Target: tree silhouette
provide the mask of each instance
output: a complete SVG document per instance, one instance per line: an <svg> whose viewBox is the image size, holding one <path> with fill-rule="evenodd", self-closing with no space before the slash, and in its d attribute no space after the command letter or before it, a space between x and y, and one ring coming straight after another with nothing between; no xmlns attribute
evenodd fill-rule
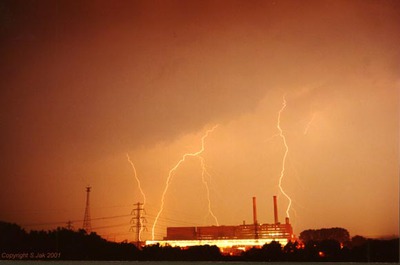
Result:
<svg viewBox="0 0 400 265"><path fill-rule="evenodd" d="M281 243L274 241L270 242L272 243L266 244L262 247L263 257L264 257L263 260L266 261L277 261L282 260L282 255L283 255Z"/></svg>
<svg viewBox="0 0 400 265"><path fill-rule="evenodd" d="M4 222L0 222L0 249L4 250L5 251L9 251L13 250L20 251L26 247L25 243L27 239L27 235L25 231L20 227L18 225Z"/></svg>
<svg viewBox="0 0 400 265"><path fill-rule="evenodd" d="M301 232L299 237L302 242L306 243L309 241L316 241L331 240L335 240L339 242L340 243L345 243L350 241L350 236L349 232L345 229L336 227L337 228L326 228L314 230L312 229L306 230Z"/></svg>
<svg viewBox="0 0 400 265"><path fill-rule="evenodd" d="M282 251L286 261L298 261L302 259L301 255L300 254L301 252L299 243L297 241L295 242L289 242L284 246Z"/></svg>
<svg viewBox="0 0 400 265"><path fill-rule="evenodd" d="M283 246L279 243L274 241L259 248L252 248L235 257L222 255L219 248L215 246L195 246L184 249L177 247L154 245L143 247L140 251L134 244L109 242L95 233L88 234L83 230L74 231L63 228L58 228L51 231L32 231L28 233L17 225L4 222L0 222L0 253L47 252L56 252L62 254L58 258L62 260L128 260L185 261L279 261L340 261L363 262L399 262L399 238L388 240L373 240L358 236L353 237L347 246L335 239L347 240L347 231L339 228L323 230L306 230L301 233L304 247L297 242L290 242Z"/></svg>

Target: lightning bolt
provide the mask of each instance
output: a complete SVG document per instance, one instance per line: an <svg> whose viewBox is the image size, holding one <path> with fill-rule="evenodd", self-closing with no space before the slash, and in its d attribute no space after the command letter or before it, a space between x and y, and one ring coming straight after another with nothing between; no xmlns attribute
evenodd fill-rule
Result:
<svg viewBox="0 0 400 265"><path fill-rule="evenodd" d="M316 114L314 112L311 119L309 122L308 122L304 131L304 135L305 135L307 134L310 127L315 118Z"/></svg>
<svg viewBox="0 0 400 265"><path fill-rule="evenodd" d="M282 108L279 110L278 117L277 127L279 131L279 135L282 139L285 147L285 151L282 162L282 169L280 174L279 183L279 188L282 194L287 198L289 202L286 212L287 217L291 217L289 216L289 212L292 202L292 200L291 199L283 189L282 186L282 181L284 177L286 160L289 148L288 147L286 140L286 138L281 127L280 128L280 123L281 115L284 110L286 107L286 100L284 95L283 100Z"/></svg>
<svg viewBox="0 0 400 265"><path fill-rule="evenodd" d="M169 172L166 182L165 188L162 194L161 203L160 209L156 216L155 220L152 227L152 240L154 240L155 236L154 237L155 229L156 225L161 214L164 208L165 200L165 196L168 190L171 181L173 177L175 172L184 161L189 157L199 157L199 155L203 153L205 148L205 140L211 132L213 132L218 126L219 125L215 125L212 129L207 130L205 134L201 139L201 148L199 151L192 153L188 153L184 154L182 158L178 162Z"/></svg>
<svg viewBox="0 0 400 265"><path fill-rule="evenodd" d="M129 162L130 163L134 173L134 176L137 182L139 190L143 198L143 205L142 203L143 209L146 203L146 197L144 192L141 186L141 183L137 175L137 172L133 162L132 162L128 153L127 154L127 158ZM139 233L139 241L141 241L141 235L143 231L144 227L143 224L143 220L144 219L140 218L141 227Z"/></svg>
<svg viewBox="0 0 400 265"><path fill-rule="evenodd" d="M202 181L205 186L207 194L208 205L208 209L209 213L214 219L216 223L217 226L219 226L219 223L217 218L213 212L211 208L211 204L209 187L205 177L206 175L210 176L210 175L207 170L205 165L204 158L199 156L200 162L201 160L202 174Z"/></svg>

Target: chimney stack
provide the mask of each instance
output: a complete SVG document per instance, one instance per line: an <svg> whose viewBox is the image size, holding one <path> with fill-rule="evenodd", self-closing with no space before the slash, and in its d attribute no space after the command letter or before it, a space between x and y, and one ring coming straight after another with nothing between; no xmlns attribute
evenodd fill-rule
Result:
<svg viewBox="0 0 400 265"><path fill-rule="evenodd" d="M256 197L253 197L253 222L255 226L257 223L257 214L256 201Z"/></svg>
<svg viewBox="0 0 400 265"><path fill-rule="evenodd" d="M274 223L277 224L278 224L278 216L277 201L277 197L275 196L273 196L274 212Z"/></svg>
<svg viewBox="0 0 400 265"><path fill-rule="evenodd" d="M257 216L256 201L256 197L253 197L253 214L254 230L254 237L257 241L258 237L258 227Z"/></svg>

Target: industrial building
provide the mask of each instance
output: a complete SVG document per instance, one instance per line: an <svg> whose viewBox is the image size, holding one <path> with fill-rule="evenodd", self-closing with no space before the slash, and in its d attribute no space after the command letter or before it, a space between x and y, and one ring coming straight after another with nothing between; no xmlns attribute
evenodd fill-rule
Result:
<svg viewBox="0 0 400 265"><path fill-rule="evenodd" d="M167 236L162 240L146 241L146 245L160 244L162 246L182 247L183 248L192 246L207 245L215 245L220 248L222 252L231 253L240 250L245 250L254 247L260 247L273 241L277 241L282 245L286 245L289 241L294 240L293 230L288 217L285 218L285 223L278 222L277 198L273 195L274 213L274 224L262 224L258 222L257 217L256 198L253 197L253 224L243 224L235 226L211 226L189 227L167 227Z"/></svg>

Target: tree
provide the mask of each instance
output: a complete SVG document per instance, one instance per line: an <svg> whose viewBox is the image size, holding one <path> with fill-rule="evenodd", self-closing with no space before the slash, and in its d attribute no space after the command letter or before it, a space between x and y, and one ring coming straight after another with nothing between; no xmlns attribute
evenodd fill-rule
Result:
<svg viewBox="0 0 400 265"><path fill-rule="evenodd" d="M306 243L310 241L314 241L319 242L325 240L335 240L340 243L350 242L350 236L349 232L345 229L336 227L337 228L325 228L314 230L312 229L306 230L300 233L300 240Z"/></svg>
<svg viewBox="0 0 400 265"><path fill-rule="evenodd" d="M293 242L288 242L283 248L283 253L286 261L297 261L301 260L299 246L299 244L296 240L293 244Z"/></svg>
<svg viewBox="0 0 400 265"><path fill-rule="evenodd" d="M7 251L11 250L16 251L22 251L25 247L26 249L27 233L23 229L16 224L8 223L4 222L0 222L0 249L3 251Z"/></svg>
<svg viewBox="0 0 400 265"><path fill-rule="evenodd" d="M270 242L272 243L266 244L262 247L263 259L263 260L268 261L277 261L282 260L282 255L283 255L281 243L274 241Z"/></svg>

